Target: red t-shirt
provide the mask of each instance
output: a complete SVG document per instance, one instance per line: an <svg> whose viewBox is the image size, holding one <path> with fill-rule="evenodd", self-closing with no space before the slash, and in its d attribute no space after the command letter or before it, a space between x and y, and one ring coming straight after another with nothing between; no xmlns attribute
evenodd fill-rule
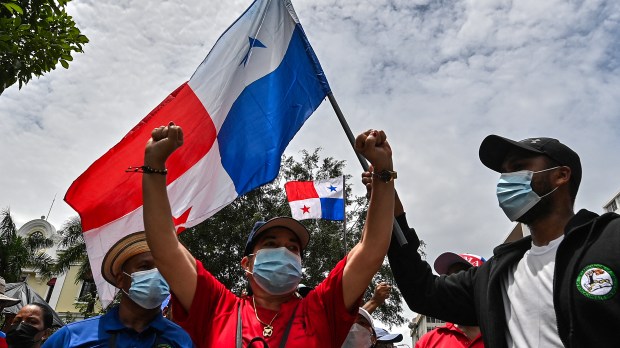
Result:
<svg viewBox="0 0 620 348"><path fill-rule="evenodd" d="M431 348L435 347L450 348L484 348L484 343L480 334L473 340L470 342L466 335L452 323L446 323L445 326L436 328L421 337L415 345L415 348Z"/></svg>
<svg viewBox="0 0 620 348"><path fill-rule="evenodd" d="M264 338L271 348L277 348L292 315L295 306L299 303L287 341L287 347L329 347L340 348L357 316L357 307L351 313L344 307L342 276L346 260L346 256L335 267L324 281L302 299L293 299L281 305L279 313L273 322L273 336ZM189 313L185 312L175 296L172 296L173 319L188 332L197 347L235 348L237 318L237 305L241 304L243 347L247 347L250 340L262 336L264 326L256 319L251 297L238 297L227 289L204 268L201 262L197 260L197 288ZM262 322L269 323L277 312L257 307L257 313ZM260 343L254 343L254 347L263 347Z"/></svg>
<svg viewBox="0 0 620 348"><path fill-rule="evenodd" d="M5 337L6 337L5 335L1 330L0 332L0 348L8 348L8 346Z"/></svg>

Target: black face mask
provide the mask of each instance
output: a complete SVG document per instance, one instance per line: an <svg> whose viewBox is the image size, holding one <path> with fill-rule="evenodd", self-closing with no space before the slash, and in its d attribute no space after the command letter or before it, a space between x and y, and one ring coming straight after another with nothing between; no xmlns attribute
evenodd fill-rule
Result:
<svg viewBox="0 0 620 348"><path fill-rule="evenodd" d="M40 340L35 341L34 338L40 331L32 325L22 322L21 323L12 325L9 330L6 334L6 340L9 348L27 348L31 347Z"/></svg>

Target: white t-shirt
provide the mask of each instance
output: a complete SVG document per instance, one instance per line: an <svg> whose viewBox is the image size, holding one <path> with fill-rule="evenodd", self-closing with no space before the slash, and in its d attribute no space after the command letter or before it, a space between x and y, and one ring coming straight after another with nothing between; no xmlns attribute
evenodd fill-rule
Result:
<svg viewBox="0 0 620 348"><path fill-rule="evenodd" d="M555 258L558 246L564 237L563 235L544 246L532 246L518 263L512 267L502 282L502 293L507 326L506 336L508 347L519 348L552 347L564 347L557 332L557 323L553 301L553 280L555 264Z"/></svg>

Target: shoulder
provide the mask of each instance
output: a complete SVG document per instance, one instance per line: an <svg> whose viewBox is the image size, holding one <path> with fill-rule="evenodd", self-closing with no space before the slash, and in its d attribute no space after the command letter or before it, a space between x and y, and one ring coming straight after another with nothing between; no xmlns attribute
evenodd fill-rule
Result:
<svg viewBox="0 0 620 348"><path fill-rule="evenodd" d="M99 323L104 316L97 316L75 322L67 324L58 330L56 333L63 332L66 334L72 332L78 332L87 330L91 330L94 327L98 327Z"/></svg>
<svg viewBox="0 0 620 348"><path fill-rule="evenodd" d="M45 347L52 346L52 343L58 343L63 342L67 344L72 341L72 337L85 338L90 336L94 333L96 334L99 330L99 326L102 316L96 316L79 321L67 324L59 329L54 334L50 336L46 342Z"/></svg>

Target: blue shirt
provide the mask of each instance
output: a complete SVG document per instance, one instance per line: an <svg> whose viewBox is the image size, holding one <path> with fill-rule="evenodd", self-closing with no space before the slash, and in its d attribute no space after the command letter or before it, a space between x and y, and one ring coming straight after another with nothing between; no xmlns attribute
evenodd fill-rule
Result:
<svg viewBox="0 0 620 348"><path fill-rule="evenodd" d="M194 347L189 335L178 325L159 315L140 333L130 328L125 327L120 320L118 306L108 311L105 315L89 318L82 321L71 323L61 328L45 341L42 348L63 347L108 347L112 335L116 334L116 348L130 347L134 348L169 347Z"/></svg>

